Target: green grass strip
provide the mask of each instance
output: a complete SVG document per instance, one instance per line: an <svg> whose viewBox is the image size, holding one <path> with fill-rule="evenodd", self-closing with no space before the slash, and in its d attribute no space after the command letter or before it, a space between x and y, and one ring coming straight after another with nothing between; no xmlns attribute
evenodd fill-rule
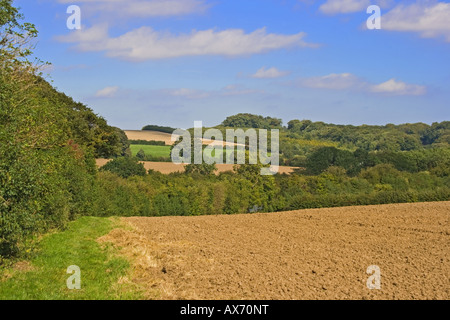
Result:
<svg viewBox="0 0 450 320"><path fill-rule="evenodd" d="M71 222L66 230L46 235L39 243L39 249L30 261L21 263L26 268L18 268L19 263L13 267L0 269L0 300L83 300L140 299L140 292L128 281L119 281L124 284L119 285L118 282L121 277L126 277L130 266L126 259L117 255L117 250L110 244L99 244L96 239L109 233L113 228L118 227L117 220L105 218L83 217ZM66 283L71 274L67 274L67 268L72 265L77 265L81 271L81 289L68 289Z"/></svg>
<svg viewBox="0 0 450 320"><path fill-rule="evenodd" d="M132 145L130 146L133 157L134 156L138 153L140 149L143 149L146 155L152 156L155 157L170 157L170 146L163 146L143 145Z"/></svg>

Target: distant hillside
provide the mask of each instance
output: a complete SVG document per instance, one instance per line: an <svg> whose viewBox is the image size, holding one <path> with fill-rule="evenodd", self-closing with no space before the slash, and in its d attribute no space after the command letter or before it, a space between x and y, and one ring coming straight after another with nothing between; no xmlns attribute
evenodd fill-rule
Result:
<svg viewBox="0 0 450 320"><path fill-rule="evenodd" d="M431 126L423 123L405 124L398 125L388 124L383 126L367 125L356 126L350 125L337 125L320 122L314 122L307 120L293 120L288 122L288 126L286 130L288 137L306 139L313 139L336 142L342 146L360 148L369 151L381 150L396 151L408 151L431 147L450 147L450 122L446 121L439 123L433 123Z"/></svg>
<svg viewBox="0 0 450 320"><path fill-rule="evenodd" d="M309 157L319 149L327 147L335 148L350 152L356 152L360 155L368 152L380 159L376 161L393 163L392 159L410 157L412 162L414 157L423 157L422 152L429 149L450 149L450 121L445 121L431 125L420 123L393 125L395 124L377 125L339 125L307 120L291 120L284 127L280 119L245 113L241 113L227 118L217 127L225 136L226 128L280 129L280 160L282 165L304 167ZM416 152L410 154L407 152Z"/></svg>
<svg viewBox="0 0 450 320"><path fill-rule="evenodd" d="M296 139L311 140L334 143L341 147L352 149L360 148L369 151L406 151L432 147L450 147L450 121L444 121L440 123L434 123L430 125L422 123L404 124L399 125L387 124L383 126L371 125L362 125L358 126L350 125L339 125L320 122L313 122L309 120L290 120L284 128L280 119L245 113L241 113L233 116L228 117L217 127L273 129L280 129L284 137Z"/></svg>
<svg viewBox="0 0 450 320"><path fill-rule="evenodd" d="M430 125L423 123L404 124L396 125L392 124L380 125L339 125L307 120L292 120L288 122L287 126L283 126L281 119L245 113L240 113L226 118L221 124L215 127L220 130L225 138L227 128L235 129L240 128L246 129L250 128L259 129L280 129L280 165L305 167L310 156L321 148L331 147L350 152L357 152L361 156L366 152L373 153L381 163L394 163L394 159L401 158L406 155L396 153L415 152L407 155L414 162L413 157L418 157L418 153L430 149L450 149L450 120ZM130 139L138 139L142 136L146 140L154 140L165 141L168 146L173 144L170 138L173 128L152 125L145 127L147 131L140 131L127 134ZM193 136L193 128L188 129ZM204 127L203 133L209 128ZM211 141L204 140L208 145ZM170 132L161 133L165 130ZM152 129L157 131L148 131Z"/></svg>

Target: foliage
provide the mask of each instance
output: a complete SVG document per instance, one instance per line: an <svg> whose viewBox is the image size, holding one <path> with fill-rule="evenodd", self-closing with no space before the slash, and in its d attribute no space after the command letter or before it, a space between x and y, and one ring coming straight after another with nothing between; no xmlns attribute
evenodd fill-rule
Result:
<svg viewBox="0 0 450 320"><path fill-rule="evenodd" d="M352 153L348 151L339 149L332 147L324 147L319 149L313 153L309 156L306 162L306 168L308 173L315 174L319 174L331 166L338 166L350 171L350 170L354 171L357 164L356 160Z"/></svg>
<svg viewBox="0 0 450 320"><path fill-rule="evenodd" d="M145 160L145 151L142 149L140 149L136 154L136 158L137 158L142 161Z"/></svg>
<svg viewBox="0 0 450 320"><path fill-rule="evenodd" d="M431 126L423 123L404 124L398 125L388 124L384 126L366 125L357 126L328 124L323 122L313 122L309 120L292 120L288 122L287 127L282 127L280 119L249 114L237 114L226 119L218 128L224 136L227 127L231 128L280 129L280 164L291 166L305 167L308 158L320 148L329 147L352 152L357 150L371 152L395 153L413 151L420 151L434 149L444 149L450 147L450 122L434 123ZM355 168L355 175L361 168ZM204 132L209 128L203 128Z"/></svg>
<svg viewBox="0 0 450 320"><path fill-rule="evenodd" d="M26 22L22 23L19 21L23 20L23 16L16 7L12 5L13 0L0 0L0 47L1 65L6 71L18 65L25 67L32 67L32 65L28 58L32 53L33 44L32 40L37 37L38 32L33 24Z"/></svg>
<svg viewBox="0 0 450 320"><path fill-rule="evenodd" d="M450 128L450 122L435 123L431 126L423 123L407 124L396 125L390 124L383 126L374 126L364 125L360 126L327 124L322 122L313 122L309 120L292 120L288 122L287 133L288 137L300 139L326 141L338 143L340 147L351 148L355 149L360 148L367 151L403 151L416 150L425 147L438 147L449 146Z"/></svg>
<svg viewBox="0 0 450 320"><path fill-rule="evenodd" d="M151 125L147 125L143 127L142 130L149 131L154 131L166 133L172 134L176 129L174 128L169 127L165 126Z"/></svg>
<svg viewBox="0 0 450 320"><path fill-rule="evenodd" d="M91 191L94 187L96 170L94 156L107 156L116 155L119 151L119 140L114 128L108 126L105 120L97 116L87 107L58 92L40 76L38 65L29 60L32 53L32 40L38 34L33 25L28 23L20 23L22 17L17 8L12 6L12 1L0 0L0 184L0 259L16 255L24 241L34 234L54 228L63 228L69 220L81 215L91 214L92 195Z"/></svg>
<svg viewBox="0 0 450 320"><path fill-rule="evenodd" d="M260 174L261 165L246 165L236 166L234 171L217 174L177 173L166 175L153 171L142 177L136 176L125 180L114 174L105 172L99 175L99 181L97 197L98 203L95 212L102 216L116 215L133 216L226 214L257 212L269 212L307 208L315 208L335 206L365 205L404 202L429 201L443 201L450 200L450 177L438 176L427 171L412 173L398 170L390 164L380 164L363 170L357 175L349 176L344 168L333 166L318 175L307 175L303 174L264 176Z"/></svg>
<svg viewBox="0 0 450 320"><path fill-rule="evenodd" d="M100 171L109 171L114 173L123 178L127 178L133 176L143 176L146 174L146 170L143 164L139 162L139 160L135 157L118 157L108 162L108 163L101 167Z"/></svg>
<svg viewBox="0 0 450 320"><path fill-rule="evenodd" d="M116 155L121 156L131 156L131 150L130 148L131 142L128 138L124 131L119 128L115 127L114 128L118 137L119 143L118 143L120 147L120 151L116 153Z"/></svg>
<svg viewBox="0 0 450 320"><path fill-rule="evenodd" d="M129 140L129 143L132 145L149 145L162 146L166 146L166 143L163 141L159 141L149 140L151 141L143 140Z"/></svg>
<svg viewBox="0 0 450 320"><path fill-rule="evenodd" d="M222 123L223 127L246 128L250 128L271 129L280 129L282 124L282 120L276 118L259 116L246 113L241 113L236 115L227 117Z"/></svg>
<svg viewBox="0 0 450 320"><path fill-rule="evenodd" d="M190 174L195 173L193 174L207 175L214 174L217 169L216 164L211 164L204 163L200 164L189 164L185 166L185 173Z"/></svg>
<svg viewBox="0 0 450 320"><path fill-rule="evenodd" d="M325 147L318 149L307 157L305 164L308 173L313 174L319 174L331 166L340 166L346 169L348 174L353 175L358 174L362 169L374 167L377 164L389 164L401 171L407 171L413 173L424 171L440 172L439 174L443 176L448 176L448 171L450 167L450 148L439 148L394 152L390 151L378 152L368 152L359 148L353 153L345 150L341 150L333 147Z"/></svg>

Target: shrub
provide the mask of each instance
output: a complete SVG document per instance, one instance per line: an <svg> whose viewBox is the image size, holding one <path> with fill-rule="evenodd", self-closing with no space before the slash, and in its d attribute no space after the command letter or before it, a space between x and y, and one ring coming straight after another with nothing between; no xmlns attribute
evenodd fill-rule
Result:
<svg viewBox="0 0 450 320"><path fill-rule="evenodd" d="M119 157L110 161L99 169L102 171L109 171L114 173L123 178L127 178L133 176L145 176L146 170L143 164L139 162L138 158L132 157Z"/></svg>
<svg viewBox="0 0 450 320"><path fill-rule="evenodd" d="M146 157L145 151L142 149L141 149L137 152L136 157L137 158L142 161L144 161Z"/></svg>

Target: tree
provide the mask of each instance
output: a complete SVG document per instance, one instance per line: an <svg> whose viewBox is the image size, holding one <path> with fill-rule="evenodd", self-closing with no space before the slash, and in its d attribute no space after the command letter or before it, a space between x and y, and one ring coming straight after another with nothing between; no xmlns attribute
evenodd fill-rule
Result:
<svg viewBox="0 0 450 320"><path fill-rule="evenodd" d="M99 169L102 171L109 171L114 173L123 178L127 178L133 176L146 176L146 170L143 164L139 162L137 158L133 157L119 157L110 161Z"/></svg>
<svg viewBox="0 0 450 320"><path fill-rule="evenodd" d="M89 214L92 202L93 187L96 169L93 154L103 148L113 150L116 146L114 140L118 138L111 127L84 105L75 103L72 99L57 91L43 78L39 70L40 61L32 58L33 40L38 34L33 24L20 22L23 18L18 9L12 6L12 0L0 0L0 264L3 257L15 256L19 251L20 244L31 235L53 228L61 228L70 220L81 214Z"/></svg>
<svg viewBox="0 0 450 320"><path fill-rule="evenodd" d="M192 163L185 166L185 173L190 174L195 173L203 175L209 175L214 174L217 170L217 168L215 164L209 164L205 163L199 164L192 164Z"/></svg>
<svg viewBox="0 0 450 320"><path fill-rule="evenodd" d="M12 0L0 0L0 54L3 67L11 67L6 63L22 64L22 66L31 66L31 62L27 59L32 53L32 39L36 38L38 33L34 25L28 22L20 23L23 18L23 16L16 7L12 6Z"/></svg>
<svg viewBox="0 0 450 320"><path fill-rule="evenodd" d="M282 120L277 118L268 117L264 117L259 115L255 115L247 113L241 113L236 115L227 117L221 124L226 127L245 128L273 129L281 128Z"/></svg>
<svg viewBox="0 0 450 320"><path fill-rule="evenodd" d="M319 149L313 153L307 158L306 165L307 172L314 174L319 174L331 166L337 166L342 167L348 171L353 170L358 165L354 156L351 152L345 150L341 150L333 147L324 147Z"/></svg>
<svg viewBox="0 0 450 320"><path fill-rule="evenodd" d="M312 124L312 121L308 120L301 120L303 121L296 120L292 120L288 122L288 130L300 132L304 130L311 124Z"/></svg>
<svg viewBox="0 0 450 320"><path fill-rule="evenodd" d="M67 181L62 173L55 172L70 159L64 158L68 150L61 145L66 135L62 132L57 132L55 124L62 119L54 106L35 99L38 88L34 87L37 69L28 58L31 54L31 42L38 34L33 24L19 22L23 17L9 0L0 0L0 264L3 257L11 256L18 253L18 244L33 233L48 226L61 225L57 222L64 220L68 212L63 197L70 197L65 186Z"/></svg>
<svg viewBox="0 0 450 320"><path fill-rule="evenodd" d="M176 129L171 127L154 125L147 125L143 127L142 130L147 131L155 131L172 134Z"/></svg>
<svg viewBox="0 0 450 320"><path fill-rule="evenodd" d="M117 135L119 138L119 145L121 146L120 151L120 156L131 156L130 141L129 141L127 136L124 131L119 128L115 127L114 128L115 130Z"/></svg>
<svg viewBox="0 0 450 320"><path fill-rule="evenodd" d="M279 204L282 199L277 196L279 189L276 185L274 176L269 176L261 175L261 170L264 166L261 164L252 165L248 163L243 165L235 165L234 168L236 175L230 179L231 187L225 202L226 203L225 210L226 213L234 213L232 208L239 208L239 212L249 212L254 210L268 212L277 210Z"/></svg>
<svg viewBox="0 0 450 320"><path fill-rule="evenodd" d="M142 161L144 161L146 157L145 152L143 149L140 149L136 155L136 159L137 158Z"/></svg>

